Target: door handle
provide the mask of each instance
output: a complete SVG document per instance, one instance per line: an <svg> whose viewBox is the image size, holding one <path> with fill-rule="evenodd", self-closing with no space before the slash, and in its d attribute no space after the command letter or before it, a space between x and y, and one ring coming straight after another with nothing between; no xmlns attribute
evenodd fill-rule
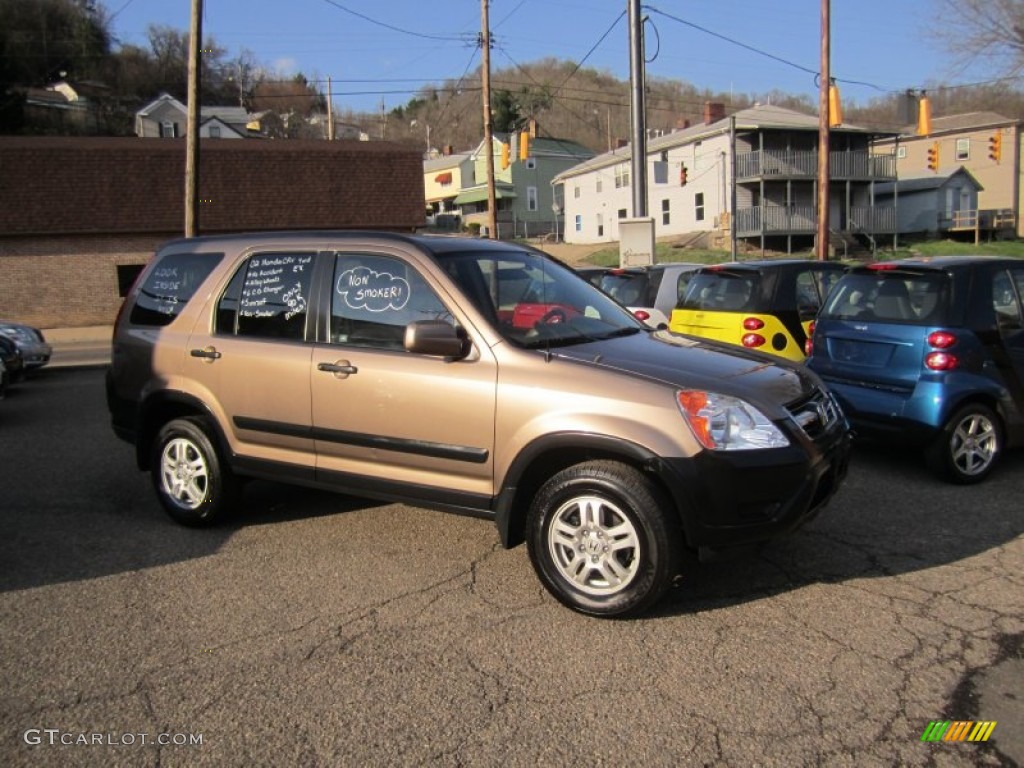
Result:
<svg viewBox="0 0 1024 768"><path fill-rule="evenodd" d="M316 368L320 371L333 373L338 378L343 378L347 376L358 372L358 368L352 365L347 360L340 360L335 363L319 363Z"/></svg>
<svg viewBox="0 0 1024 768"><path fill-rule="evenodd" d="M201 358L211 362L222 357L221 353L212 346L201 349L192 349L190 352L190 356L196 358Z"/></svg>

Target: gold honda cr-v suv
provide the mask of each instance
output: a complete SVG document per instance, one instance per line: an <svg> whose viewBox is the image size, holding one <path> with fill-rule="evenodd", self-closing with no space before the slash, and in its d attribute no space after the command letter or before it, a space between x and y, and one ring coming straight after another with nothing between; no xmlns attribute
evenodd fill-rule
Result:
<svg viewBox="0 0 1024 768"><path fill-rule="evenodd" d="M605 616L631 615L652 606L677 574L685 554L753 543L792 530L815 514L835 494L845 474L849 450L848 426L834 400L813 373L777 359L647 327L572 270L530 246L484 240L357 232L290 232L183 239L164 244L140 276L116 320L107 399L116 433L134 444L138 466L151 473L157 496L170 515L184 525L213 525L240 504L244 478L271 479L492 518L506 547L526 541L538 577L559 601L583 613Z"/></svg>

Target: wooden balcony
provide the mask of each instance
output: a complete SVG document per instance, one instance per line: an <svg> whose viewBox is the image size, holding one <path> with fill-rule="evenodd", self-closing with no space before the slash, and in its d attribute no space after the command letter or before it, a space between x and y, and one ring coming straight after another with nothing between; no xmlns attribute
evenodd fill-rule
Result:
<svg viewBox="0 0 1024 768"><path fill-rule="evenodd" d="M818 152L814 150L756 150L751 152L738 153L736 157L736 177L738 182L795 180L808 181L816 180L818 172ZM830 179L834 181L841 180L866 181L892 181L896 179L896 159L894 154L874 155L864 151L839 151L830 153Z"/></svg>
<svg viewBox="0 0 1024 768"><path fill-rule="evenodd" d="M740 209L736 211L736 237L753 237L763 235L786 235L815 234L817 229L816 207L812 206L768 206ZM844 224L834 218L829 224L830 231L869 235L893 233L896 228L896 209L891 206L878 207L862 206L851 206L843 217Z"/></svg>

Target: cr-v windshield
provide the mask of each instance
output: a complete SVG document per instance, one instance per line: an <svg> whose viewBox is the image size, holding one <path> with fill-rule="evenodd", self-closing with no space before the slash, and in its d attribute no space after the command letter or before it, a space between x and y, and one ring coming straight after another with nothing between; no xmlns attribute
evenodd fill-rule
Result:
<svg viewBox="0 0 1024 768"><path fill-rule="evenodd" d="M646 328L624 308L573 271L532 251L498 253L485 251L444 253L437 255L437 260L481 313L488 318L504 338L515 345L530 348L568 345L640 332Z"/></svg>
<svg viewBox="0 0 1024 768"><path fill-rule="evenodd" d="M946 323L949 310L949 277L940 271L868 271L847 274L834 286L820 317L833 319L934 325Z"/></svg>

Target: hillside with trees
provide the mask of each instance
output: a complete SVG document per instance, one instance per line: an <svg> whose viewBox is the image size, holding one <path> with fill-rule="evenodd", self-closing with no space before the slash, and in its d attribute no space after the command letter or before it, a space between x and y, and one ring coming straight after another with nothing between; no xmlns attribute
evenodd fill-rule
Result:
<svg viewBox="0 0 1024 768"><path fill-rule="evenodd" d="M131 135L134 112L164 91L184 101L187 82L188 33L159 25L148 28L148 46L120 45L114 40L105 6L95 0L0 0L0 134L53 133L54 127L26 122L24 106L30 92L61 80L90 85L89 96L99 117L94 132L109 135ZM543 135L572 139L600 153L630 135L629 82L608 73L554 57L492 71L492 104L495 131L517 130L534 117ZM233 57L210 36L203 44L202 101L203 105L239 105L263 115L266 134L282 138L325 138L326 84L311 75L281 76L260 63L255 53L246 50ZM481 74L478 68L463 77L425 85L404 104L377 113L355 112L338 103L333 104L337 120L358 126L369 138L395 140L422 148L464 150L477 146L482 135ZM702 121L705 102L722 102L728 113L759 103L775 104L816 115L817 101L780 92L742 94L714 92L683 80L652 78L647 83L647 122L651 131L667 131ZM928 90L936 116L989 109L1012 118L1024 118L1024 95L1014 78L963 87L937 83ZM900 93L888 93L863 104L843 102L846 123L895 132L913 120L902 111ZM977 41L1010 53L1024 49L1023 25L1010 30L974 30ZM1024 0L1006 0L1005 5L1022 12ZM1006 67L1019 67L1022 60L1011 55Z"/></svg>

